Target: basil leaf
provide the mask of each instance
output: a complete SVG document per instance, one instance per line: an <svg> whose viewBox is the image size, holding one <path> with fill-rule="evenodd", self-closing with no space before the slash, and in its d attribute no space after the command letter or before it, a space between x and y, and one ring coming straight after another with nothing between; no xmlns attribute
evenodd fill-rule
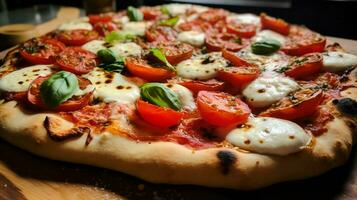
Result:
<svg viewBox="0 0 357 200"><path fill-rule="evenodd" d="M146 83L140 87L140 91L141 97L143 100L155 105L162 107L170 108L176 110L176 111L181 109L183 107L182 106L181 102L180 102L177 94L173 92L173 91L163 84L159 83Z"/></svg>
<svg viewBox="0 0 357 200"><path fill-rule="evenodd" d="M117 61L114 61L116 62L108 64L103 63L98 66L99 67L104 69L104 70L113 72L120 73L124 70L124 62L123 60L119 61L121 60Z"/></svg>
<svg viewBox="0 0 357 200"><path fill-rule="evenodd" d="M114 63L116 60L114 53L109 49L102 49L98 51L97 54L101 61L106 64Z"/></svg>
<svg viewBox="0 0 357 200"><path fill-rule="evenodd" d="M174 26L179 20L179 16L178 16L164 20L160 21L159 24L159 25L168 26Z"/></svg>
<svg viewBox="0 0 357 200"><path fill-rule="evenodd" d="M130 5L127 9L127 14L131 22L132 21L142 21L143 19L143 15L141 11L136 8L135 8L131 6Z"/></svg>
<svg viewBox="0 0 357 200"><path fill-rule="evenodd" d="M40 96L44 104L51 108L55 107L66 101L72 97L75 91L79 88L78 84L78 80L76 76L72 73L65 71L60 71L51 76L51 77L43 82L40 87Z"/></svg>
<svg viewBox="0 0 357 200"><path fill-rule="evenodd" d="M260 55L268 55L273 53L280 49L281 45L279 41L272 39L267 39L263 41L261 41L255 42L255 43L251 45L252 52L255 54Z"/></svg>
<svg viewBox="0 0 357 200"><path fill-rule="evenodd" d="M166 7L168 6L162 6L161 5L160 10L162 13L170 16L171 15L168 8Z"/></svg>
<svg viewBox="0 0 357 200"><path fill-rule="evenodd" d="M176 69L167 61L166 56L162 53L160 49L156 48L150 48L150 53L156 58L165 64L167 69L171 70L172 71L176 71Z"/></svg>
<svg viewBox="0 0 357 200"><path fill-rule="evenodd" d="M105 41L108 43L112 44L124 42L129 41L131 41L135 39L135 35L132 34L132 33L124 31L114 31L105 36Z"/></svg>

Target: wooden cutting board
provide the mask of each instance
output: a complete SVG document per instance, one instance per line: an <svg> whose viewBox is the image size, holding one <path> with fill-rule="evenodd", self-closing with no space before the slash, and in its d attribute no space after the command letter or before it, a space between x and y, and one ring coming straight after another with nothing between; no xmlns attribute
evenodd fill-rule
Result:
<svg viewBox="0 0 357 200"><path fill-rule="evenodd" d="M356 152L353 151L348 162L343 166L333 170L321 176L305 180L278 184L270 187L254 191L246 192L224 189L215 189L196 186L181 186L152 184L119 172L88 166L68 163L41 158L30 154L11 145L0 139L0 200L39 200L76 199L91 200L104 199L108 200L131 199L154 199L158 200L163 199L203 199L207 200L214 199L275 199L273 200L282 199L308 199L321 200L329 199L348 200L357 199L357 161ZM344 48L353 53L357 54L357 41L330 37L329 40L339 42Z"/></svg>

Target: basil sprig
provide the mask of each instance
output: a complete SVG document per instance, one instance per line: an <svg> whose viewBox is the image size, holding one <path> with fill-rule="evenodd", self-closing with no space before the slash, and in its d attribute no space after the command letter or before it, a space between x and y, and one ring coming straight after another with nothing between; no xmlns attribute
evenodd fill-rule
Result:
<svg viewBox="0 0 357 200"><path fill-rule="evenodd" d="M279 41L272 39L264 39L266 40L255 42L255 43L251 45L252 52L255 54L260 55L268 55L273 53L280 49L281 45Z"/></svg>
<svg viewBox="0 0 357 200"><path fill-rule="evenodd" d="M168 18L170 19L163 20L159 22L159 25L168 26L174 26L179 20L179 16L175 16L177 17Z"/></svg>
<svg viewBox="0 0 357 200"><path fill-rule="evenodd" d="M72 73L65 71L61 71L54 74L49 78L42 83L40 87L40 95L41 99L45 105L51 108L53 108L57 106L71 98L75 92L79 87L78 84L78 80L76 76Z"/></svg>
<svg viewBox="0 0 357 200"><path fill-rule="evenodd" d="M102 62L98 67L102 68L107 71L115 72L120 73L123 71L124 67L124 58L121 57L117 58L115 56L113 52L109 49L102 49L97 52L97 54L101 61Z"/></svg>
<svg viewBox="0 0 357 200"><path fill-rule="evenodd" d="M166 58L166 57L162 51L160 49L156 48L150 48L150 54L154 57L160 61L164 63L166 68L172 71L176 71L176 69L170 64Z"/></svg>
<svg viewBox="0 0 357 200"><path fill-rule="evenodd" d="M161 6L160 9L160 11L164 14L171 16L171 15L168 8L166 7L168 6Z"/></svg>
<svg viewBox="0 0 357 200"><path fill-rule="evenodd" d="M132 33L124 31L114 31L106 35L104 40L108 43L113 44L118 43L131 41L135 39L135 35L132 34Z"/></svg>
<svg viewBox="0 0 357 200"><path fill-rule="evenodd" d="M140 91L141 97L143 100L155 105L162 107L170 108L176 110L176 111L181 109L182 105L179 99L177 94L173 92L173 91L163 84L161 83L146 83L140 87Z"/></svg>
<svg viewBox="0 0 357 200"><path fill-rule="evenodd" d="M141 11L134 7L130 6L127 9L127 14L131 22L132 21L142 21L143 19L143 13Z"/></svg>

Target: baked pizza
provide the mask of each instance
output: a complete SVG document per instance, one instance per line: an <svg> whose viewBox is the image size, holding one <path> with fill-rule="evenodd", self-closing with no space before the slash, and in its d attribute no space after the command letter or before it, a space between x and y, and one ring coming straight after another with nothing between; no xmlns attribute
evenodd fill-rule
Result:
<svg viewBox="0 0 357 200"><path fill-rule="evenodd" d="M185 4L168 4L160 6L135 8L130 6L124 11L89 16L62 24L58 29L45 35L31 39L19 45L7 53L0 69L0 136L7 141L32 153L52 159L91 165L120 171L154 183L186 184L239 189L256 189L280 182L307 178L321 174L344 163L348 159L352 146L355 142L357 105L357 56L348 53L337 43L330 44L325 37L303 26L292 24L265 14L235 13L222 9Z"/></svg>

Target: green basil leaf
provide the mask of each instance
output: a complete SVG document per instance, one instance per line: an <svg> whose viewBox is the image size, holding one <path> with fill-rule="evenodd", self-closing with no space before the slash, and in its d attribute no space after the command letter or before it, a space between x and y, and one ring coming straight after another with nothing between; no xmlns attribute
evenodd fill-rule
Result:
<svg viewBox="0 0 357 200"><path fill-rule="evenodd" d="M65 71L61 71L56 73L42 83L40 87L40 96L44 104L51 108L55 107L66 101L72 97L75 91L79 88L78 84L78 80L76 76L72 73Z"/></svg>
<svg viewBox="0 0 357 200"><path fill-rule="evenodd" d="M162 6L161 5L160 10L162 13L170 16L171 15L168 8L166 7L168 6Z"/></svg>
<svg viewBox="0 0 357 200"><path fill-rule="evenodd" d="M279 41L272 39L266 39L266 40L255 42L255 43L251 45L252 52L255 54L260 55L268 55L273 53L280 49L281 45Z"/></svg>
<svg viewBox="0 0 357 200"><path fill-rule="evenodd" d="M116 60L114 53L109 49L102 49L98 51L97 54L101 61L106 64L114 63Z"/></svg>
<svg viewBox="0 0 357 200"><path fill-rule="evenodd" d="M108 43L112 44L124 42L131 41L135 39L135 35L132 34L132 33L124 31L113 31L105 36L105 41Z"/></svg>
<svg viewBox="0 0 357 200"><path fill-rule="evenodd" d="M179 16L178 16L164 20L160 21L159 24L159 25L168 26L174 26L179 20Z"/></svg>
<svg viewBox="0 0 357 200"><path fill-rule="evenodd" d="M127 14L131 22L132 21L142 21L143 19L143 15L141 11L136 8L135 8L131 6L130 5L127 9Z"/></svg>
<svg viewBox="0 0 357 200"><path fill-rule="evenodd" d="M167 61L166 56L162 53L160 49L156 48L150 48L150 53L156 58L165 64L166 68L172 71L176 71L176 69Z"/></svg>
<svg viewBox="0 0 357 200"><path fill-rule="evenodd" d="M99 67L104 69L104 70L113 72L120 73L124 70L124 61L116 61L113 63L107 64L103 63L98 66Z"/></svg>
<svg viewBox="0 0 357 200"><path fill-rule="evenodd" d="M179 99L177 94L173 92L173 91L163 84L161 83L146 83L140 87L140 91L141 97L143 100L155 105L162 107L170 108L176 110L176 111L181 109L182 105Z"/></svg>

